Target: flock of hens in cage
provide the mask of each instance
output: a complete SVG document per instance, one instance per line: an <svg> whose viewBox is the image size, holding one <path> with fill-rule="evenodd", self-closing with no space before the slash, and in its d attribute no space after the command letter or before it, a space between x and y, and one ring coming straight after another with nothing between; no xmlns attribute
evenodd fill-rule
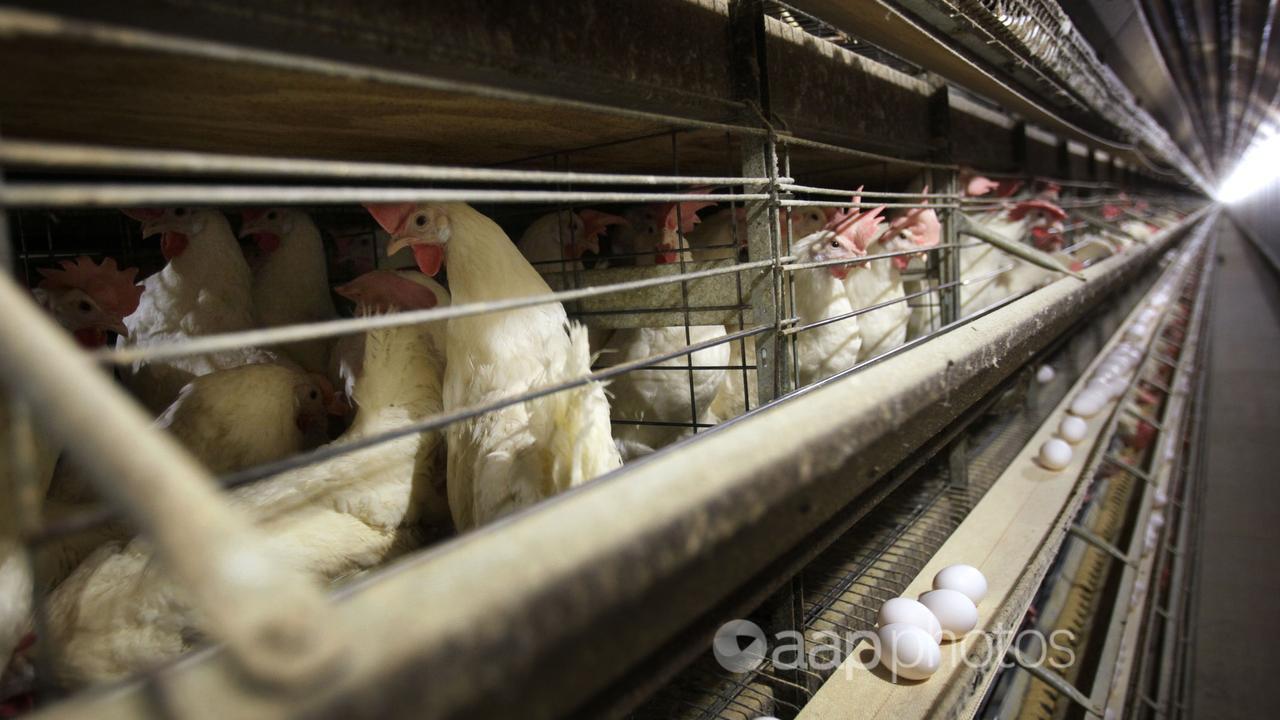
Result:
<svg viewBox="0 0 1280 720"><path fill-rule="evenodd" d="M754 338L714 343L742 328L706 325L587 331L556 301L284 345L144 360L120 369L120 380L168 432L217 475L282 460L327 443L334 448L455 412L464 419L307 464L228 491L234 503L255 518L270 539L269 551L324 583L335 583L452 533L466 531L578 485L755 406ZM734 263L745 250L744 209L703 201L694 190L687 201L615 209L559 209L533 222L514 243L495 221L463 202L370 205L366 208L388 236L387 255L409 248L416 268L376 269L331 288L321 230L306 211L295 208L252 209L238 217L238 233L226 214L214 208L128 209L145 237L160 236L165 267L135 285L137 270L83 257L43 269L34 296L85 347L136 346L338 318L333 293L354 303L358 317L550 294L544 274L600 267L714 261ZM31 684L31 646L49 643L53 681L68 688L118 678L177 656L199 641L201 623L173 581L154 565L148 544L117 522L61 538L42 550L33 580L16 542L0 558L0 656L10 659L2 688L7 696ZM903 203L886 219L884 206L863 211L857 196L847 208L797 207L781 214L780 236L796 263L829 263L792 273L796 380L803 385L828 377L932 330L930 308L901 301L910 293L938 298L930 279L904 280L904 273L940 241L941 224L929 202ZM1064 211L1055 204L1057 186L992 181L971 174L960 177L970 221L1004 237L1062 254ZM961 316L1052 279L1054 273L983 242L961 244ZM1120 251L1176 219L1122 198L1102 213L1119 231L1095 234L1060 258L1069 266ZM37 437L36 471L48 518L66 517L97 502L94 490L50 441ZM660 368L636 369L603 382L577 382L597 369L666 354ZM33 632L32 595L42 598L47 618L39 637ZM259 252L251 267L238 240L248 238ZM677 351L701 343L689 361ZM447 267L447 288L432 278ZM531 400L502 404L525 392ZM529 392L560 384L558 392Z"/></svg>

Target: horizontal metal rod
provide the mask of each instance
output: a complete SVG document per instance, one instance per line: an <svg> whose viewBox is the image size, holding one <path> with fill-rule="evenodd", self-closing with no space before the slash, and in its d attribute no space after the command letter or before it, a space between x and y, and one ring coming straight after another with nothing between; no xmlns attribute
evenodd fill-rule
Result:
<svg viewBox="0 0 1280 720"><path fill-rule="evenodd" d="M783 199L777 202L782 207L820 207L860 209L882 207L893 209L919 208L938 209L958 209L959 205L953 203L949 204L933 203L910 203L844 202L811 200ZM738 197L749 197L743 195Z"/></svg>
<svg viewBox="0 0 1280 720"><path fill-rule="evenodd" d="M777 144L784 147L790 145L825 150L897 166L905 166L926 169L932 169L958 171L960 166L949 164L891 156L864 151L784 134L780 134L775 137Z"/></svg>
<svg viewBox="0 0 1280 720"><path fill-rule="evenodd" d="M400 438L439 429L470 418L588 384L607 380L636 370L722 344L761 334L769 330L770 326L756 326L663 353L605 368L582 377L540 387L494 401L431 416L421 421L364 437L348 443L326 445L311 451L218 477L217 482L225 488L232 488L384 444ZM30 538L30 542L39 543L102 524L115 517L114 508L100 506L49 525ZM677 368L688 371L688 366Z"/></svg>
<svg viewBox="0 0 1280 720"><path fill-rule="evenodd" d="M656 175L525 170L298 159L100 146L6 139L0 146L0 165L55 169L84 169L112 172L124 171L155 174L278 176L340 179L362 181L386 180L550 184L583 184L730 186L767 185L772 181L766 177Z"/></svg>
<svg viewBox="0 0 1280 720"><path fill-rule="evenodd" d="M869 262L875 260L931 253L945 249L980 246L984 243L971 243L967 244L955 243L949 243L909 250L890 252L864 256L858 258L797 263L788 263L781 266L784 271L796 271Z"/></svg>
<svg viewBox="0 0 1280 720"><path fill-rule="evenodd" d="M838 322L861 315L898 303L947 288L972 284L989 280L1013 269L1014 265L1009 265L997 270L977 277L964 280L953 281L911 293L903 296L828 318L823 319L803 325L787 328L782 331L784 335L792 335L815 328Z"/></svg>
<svg viewBox="0 0 1280 720"><path fill-rule="evenodd" d="M178 342L128 346L121 348L100 350L91 354L97 361L124 366L139 361L194 356L248 347L262 347L351 334L384 328L405 326L498 312L546 304L570 301L679 283L772 266L774 261L769 259L720 268L564 291L499 301L470 303L439 308L259 329L239 332L200 336Z"/></svg>
<svg viewBox="0 0 1280 720"><path fill-rule="evenodd" d="M964 196L959 193L921 193L899 192L884 192L861 190L845 190L794 184L780 179L778 189L782 191L795 191L816 194L846 196L859 195L863 197L904 198L921 198L958 199Z"/></svg>
<svg viewBox="0 0 1280 720"><path fill-rule="evenodd" d="M408 202L545 203L567 202L590 203L637 203L682 202L694 199L718 202L734 202L746 200L769 200L771 195L758 193L728 194L694 194L681 193L455 189L372 187L135 184L53 183L12 182L0 187L0 206L7 208L125 207L190 205L194 206L344 204Z"/></svg>

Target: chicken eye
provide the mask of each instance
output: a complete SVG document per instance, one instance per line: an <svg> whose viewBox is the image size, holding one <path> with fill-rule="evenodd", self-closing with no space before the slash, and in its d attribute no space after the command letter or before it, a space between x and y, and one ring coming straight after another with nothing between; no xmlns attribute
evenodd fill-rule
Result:
<svg viewBox="0 0 1280 720"><path fill-rule="evenodd" d="M419 214L415 219L415 224L419 227L424 227L427 223L427 219L425 215Z"/></svg>
<svg viewBox="0 0 1280 720"><path fill-rule="evenodd" d="M833 248L839 248L840 244L838 240L834 240L830 241L830 246Z"/></svg>
<svg viewBox="0 0 1280 720"><path fill-rule="evenodd" d="M266 218L273 221L277 218L277 214L275 211L271 211L266 214Z"/></svg>
<svg viewBox="0 0 1280 720"><path fill-rule="evenodd" d="M80 312L85 313L91 312L92 308L89 302L85 300L81 300L77 306Z"/></svg>
<svg viewBox="0 0 1280 720"><path fill-rule="evenodd" d="M314 400L318 399L318 392L314 389L312 389L309 394L309 399Z"/></svg>
<svg viewBox="0 0 1280 720"><path fill-rule="evenodd" d="M179 207L174 209L173 213L176 217L180 217L185 215L187 211L186 208Z"/></svg>

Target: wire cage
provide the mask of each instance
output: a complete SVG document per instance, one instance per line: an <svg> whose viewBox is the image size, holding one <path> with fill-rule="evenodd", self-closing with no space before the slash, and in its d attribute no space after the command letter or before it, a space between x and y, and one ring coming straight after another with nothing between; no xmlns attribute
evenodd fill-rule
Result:
<svg viewBox="0 0 1280 720"><path fill-rule="evenodd" d="M540 140L518 122L499 150L476 151L480 141L450 125L455 163L387 162L382 158L288 157L218 148L182 149L136 142L92 142L93 130L0 139L1 199L15 287L38 288L46 271L74 258L112 259L148 279L166 267L166 256L119 208L200 208L222 213L235 244L254 213L279 207L302 213L315 226L329 286L347 285L373 271L427 269L410 249L387 256L392 234L361 205L465 203L497 225L501 250L542 277L518 292L462 300L447 263L439 279L455 302L371 315L337 294L329 317L105 345L75 358L107 370L73 386L138 435L99 468L84 468L99 490L67 507L42 507L51 479L38 477L42 435L62 437L43 416L32 419L32 398L57 394L8 370L3 376L19 544L29 553L36 648L37 667L16 680L44 700L64 696L60 617L50 616L50 592L78 563L50 571L50 557L103 557L100 542L136 560L137 578L149 577L152 550L190 594L163 600L186 611L178 643L147 660L168 660L212 639L254 671L285 683L316 668L287 662L290 644L246 619L215 610L255 596L294 599L305 635L325 626L329 605L298 587L353 593L389 573L456 544L450 519L428 529L393 527L375 551L319 574L306 555L293 570L263 555L274 584L239 577L227 554L255 547L269 521L244 510L254 492L354 458L361 465L406 439L447 436L451 428L598 388L608 400L613 466L572 483L624 478L630 469L690 449L702 438L851 377L1142 243L1152 232L1178 229L1189 205L1169 189L1130 187L1101 177L1091 150L1086 168L1066 144L1037 143L1050 160L972 168L919 139L953 108L945 86L913 66L778 2L755 18L776 53L766 72L787 77L809 60L865 72L845 85L831 80L833 100L875 82L922 110L897 127L887 114L877 127L835 128L849 118L802 120L803 87L778 89L771 111L748 99L735 109L756 116L751 123L621 113L596 134L582 130L600 110L565 101L547 105L576 118L556 129L565 145ZM405 421L354 434L350 410L295 453L211 471L168 449L142 417L110 376L141 363L163 363L256 349L286 354L308 343L333 344L398 328L449 333L456 322L556 308L582 330L589 361L574 372L536 372L511 392L448 400ZM959 483L943 461L881 493L873 513L792 581L784 612L761 620L788 623L807 634L869 628L871 602L900 591L996 477ZM793 717L827 676L763 666L745 677L727 676L705 660L636 713L642 717ZM1071 214L1042 248L1024 231L1004 240L988 226L1005 222L1016 202L1051 202ZM1014 432L974 440L967 463L981 465L983 453L1007 454L1067 388L1061 384L1040 393ZM443 492L447 451L441 440L431 461L405 472ZM126 63L155 37L86 33L114 49ZM981 174L993 184L1023 187L997 199L970 192L966 185ZM843 256L816 253L861 221L868 234L845 242ZM1037 139L1003 120L990 126L1021 140L1025 157ZM154 489L161 462L175 462L171 488ZM919 223L928 241L892 242ZM501 520L536 503L527 497L490 519ZM514 114L521 102L486 97L501 111ZM333 504L366 502L358 487ZM173 517L183 508L202 519L186 525ZM139 531L151 539L150 548L127 543ZM833 339L846 346L814 361ZM820 58L797 54L820 41ZM537 503L561 493L538 489ZM24 13L0 19L22 25Z"/></svg>

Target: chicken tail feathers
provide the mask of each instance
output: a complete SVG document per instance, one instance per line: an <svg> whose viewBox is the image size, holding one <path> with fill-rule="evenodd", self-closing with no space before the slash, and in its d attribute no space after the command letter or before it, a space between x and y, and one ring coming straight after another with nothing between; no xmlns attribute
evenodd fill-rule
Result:
<svg viewBox="0 0 1280 720"><path fill-rule="evenodd" d="M554 487L547 489L554 493L579 485L621 466L622 462L612 438L609 405L603 383L593 382L585 385L551 395L546 398L548 412L532 413L536 421L551 424L536 436L550 438L547 456L552 466L548 476ZM570 339L569 351L562 356L560 366L548 368L550 383L583 377L590 374L592 361L586 326L571 322L565 327Z"/></svg>

